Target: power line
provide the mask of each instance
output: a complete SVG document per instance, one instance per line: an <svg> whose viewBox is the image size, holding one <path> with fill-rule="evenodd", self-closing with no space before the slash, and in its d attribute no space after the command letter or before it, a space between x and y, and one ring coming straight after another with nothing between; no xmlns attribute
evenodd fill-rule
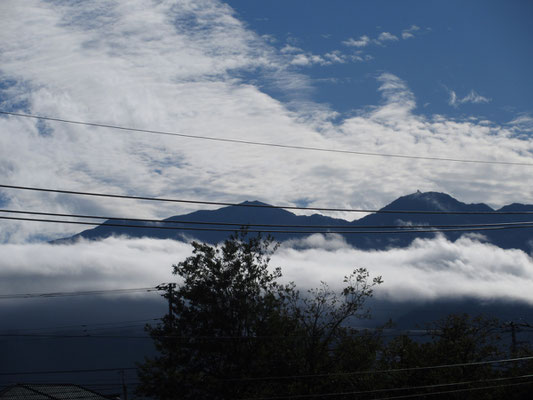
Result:
<svg viewBox="0 0 533 400"><path fill-rule="evenodd" d="M122 386L122 383L111 383L117 378L110 378L114 380L108 382L104 382L104 380L100 379L96 382L92 382L86 383L87 382L75 383L78 385L86 387L92 387L90 386L99 387L105 387L110 386L108 387ZM36 384L43 385L52 385L56 386L69 385L71 384L64 382L60 384L52 382L51 384L48 380L43 381L39 380L32 381L30 382L25 382L24 385L32 385ZM138 380L134 381L129 380L127 383L132 385L140 383ZM4 388L11 385L7 384L3 384ZM0 391L2 388L1 383L0 385Z"/></svg>
<svg viewBox="0 0 533 400"><path fill-rule="evenodd" d="M110 331L121 331L126 329L131 332L133 328L143 328L147 326L147 322L143 324L125 325L117 325L102 327L90 327L90 325L78 325L69 329L64 328L30 329L12 329L0 332L0 336L11 337L9 336L18 337L26 337L59 338L66 337L64 338L79 337L85 337L87 334L92 336L95 332ZM112 336L127 338L128 335L114 335ZM76 334L71 332L81 331L84 333ZM38 333L20 333L23 332L27 332L36 331ZM48 333L45 331L53 331L53 333ZM57 329L63 329L59 333Z"/></svg>
<svg viewBox="0 0 533 400"><path fill-rule="evenodd" d="M323 397L328 397L348 395L371 394L396 391L415 390L472 384L490 382L502 382L510 380L531 378L532 374L520 376L488 379L473 381L455 382L439 384L418 386L390 388L361 391L338 392L298 395L262 397L244 398L239 400L265 400L288 399ZM388 400L427 396L442 394L446 394L505 387L510 387L522 385L532 384L533 380L515 383L468 388L443 391L419 393L375 399L376 400ZM117 387L122 387L122 383L112 383L93 382L80 384L85 387L93 387L101 390L110 389ZM129 385L138 385L142 382L138 380L130 380L126 382ZM36 384L45 384L58 385L54 383L40 382L36 382ZM3 388L11 386L8 385Z"/></svg>
<svg viewBox="0 0 533 400"><path fill-rule="evenodd" d="M291 234L312 234L319 233L342 234L395 234L418 233L464 232L521 229L529 229L533 228L533 224L525 225L515 226L500 226L490 227L468 228L434 229L416 229L384 230L332 231L304 230L279 230L257 229L247 229L246 231L252 233L268 233ZM131 228L150 229L189 231L227 232L235 232L235 229L206 228L192 227L180 227L126 224L106 223L102 224L95 222L58 220L0 216L0 219L9 220L38 222L98 226L123 227Z"/></svg>
<svg viewBox="0 0 533 400"><path fill-rule="evenodd" d="M107 335L103 334L94 335L89 333L81 334L55 333L0 333L0 337L15 337L30 338L53 339L134 339L153 339L151 336L141 335L111 334ZM299 340L307 337L303 336L205 336L197 335L199 336L176 335L168 334L166 335L158 335L156 339L177 339L184 340L207 341L231 341L236 340L245 341L256 340L287 339L295 339ZM427 333L424 334L418 333L401 333L397 335L416 336L427 335ZM113 329L120 329L120 326L109 328L99 328L108 330ZM391 334L387 334L383 336L391 336ZM95 328L90 331L98 330Z"/></svg>
<svg viewBox="0 0 533 400"><path fill-rule="evenodd" d="M241 378L236 378L224 379L227 381L256 381L279 380L287 380L300 379L315 378L337 376L348 376L363 375L383 373L389 373L415 371L423 370L438 369L464 367L484 365L532 360L533 356L529 356L525 357L513 358L506 359L471 362L464 363L446 364L427 366L423 366L400 368L380 370L366 370L346 372L316 374L296 375L272 376Z"/></svg>
<svg viewBox="0 0 533 400"><path fill-rule="evenodd" d="M146 327L147 323L137 323L139 324L122 325L118 325L103 327L88 327L90 326L78 328L84 330L82 331L88 334L91 334L95 332L110 331L124 330L127 329L130 331L134 328L142 328ZM67 332L63 332L67 334L68 334L68 330Z"/></svg>
<svg viewBox="0 0 533 400"><path fill-rule="evenodd" d="M238 400L273 400L292 399L339 396L354 395L371 394L395 391L415 390L426 389L432 389L442 387L466 385L481 383L495 382L510 381L508 380L531 378L532 374L519 376L487 379L469 381L455 382L427 385L404 387L397 387L389 388L358 391L333 392L312 394L290 395L261 397L243 398ZM498 385L498 387L508 386L506 385ZM431 392L426 392L425 394L431 394ZM415 394L415 396L422 395L422 394ZM526 382L529 383L533 383L533 382Z"/></svg>
<svg viewBox="0 0 533 400"><path fill-rule="evenodd" d="M259 377L249 378L223 379L226 381L234 381L239 380L243 381L254 380L265 380L269 379L276 380L302 378L313 377L311 378L330 376L336 376L381 373L402 372L409 371L448 368L468 366L472 366L493 364L513 362L524 361L533 359L533 356L514 358L462 363L427 366L411 367L406 368L386 369L368 370L348 372L330 373L320 374L304 375ZM138 367L118 367L114 368L81 369L71 370L56 370L7 372L0 372L0 376L26 375L49 374L76 373L105 372L109 371L132 370L138 370Z"/></svg>
<svg viewBox="0 0 533 400"><path fill-rule="evenodd" d="M304 335L221 335L182 335L166 334L164 335L157 335L156 339L171 339L194 340L220 341L235 340L247 341L250 340L293 339L301 340L308 337ZM12 329L11 332L0 332L0 337L59 338L119 338L130 339L151 338L147 336L127 335L91 335L87 332L83 334L55 333L19 333L23 331L59 329L62 327L56 328L26 329ZM379 329L359 328L354 328L357 332L351 335L355 336L362 332L364 333L373 330L377 332L382 336L397 336L401 335L410 336L415 336L428 335L431 331L418 329L408 330L393 330L399 333L393 334L390 329L385 332ZM115 326L100 328L86 328L92 332L96 330L114 330L123 328L145 326L141 325L120 326ZM88 325L78 325L63 327L64 328L73 327L78 328L82 327L85 329ZM156 318L152 321L158 321L163 320L160 318Z"/></svg>
<svg viewBox="0 0 533 400"><path fill-rule="evenodd" d="M118 391L114 388L122 388L124 384L120 383L99 383L101 382L93 383L85 383L76 381L76 385L83 386L81 387L87 388L98 391L103 391L107 392L112 391ZM23 385L50 385L57 386L57 383L51 383L47 380L42 382L38 381L27 382ZM140 381L126 381L126 386L138 386L140 383ZM0 392L5 389L14 385L12 384L4 384L0 386ZM65 385L70 385L67 383L62 383ZM118 398L117 396L112 398Z"/></svg>
<svg viewBox="0 0 533 400"><path fill-rule="evenodd" d="M131 370L138 370L138 367L119 367L117 368L103 368L93 369L59 370L24 371L14 372L0 372L0 376L30 375L51 374L61 374L82 373L105 372L112 372L124 370L124 371Z"/></svg>
<svg viewBox="0 0 533 400"><path fill-rule="evenodd" d="M466 163L504 165L533 166L533 163L504 161L460 159L444 157L418 156L411 155L379 153L326 148L305 146L253 141L238 139L227 138L179 133L156 130L135 128L109 124L79 121L59 118L19 113L4 111L0 111L0 114L64 123L70 124L113 129L125 131L137 132L178 137L238 144L299 150L314 151L364 156L424 160Z"/></svg>
<svg viewBox="0 0 533 400"><path fill-rule="evenodd" d="M146 326L146 324L126 325L119 325L107 327L93 328L87 327L92 324L85 325L74 325L65 327L49 328L21 329L12 329L6 332L0 332L0 337L25 337L48 338L127 338L148 338L147 336L129 335L89 335L89 332L104 330L113 330ZM285 335L281 336L261 335L248 336L212 335L177 335L168 334L164 335L157 335L156 339L165 339L210 340L214 341L233 340L240 340L245 341L249 340L280 339L303 339L309 337L302 335ZM382 337L413 336L426 336L431 335L433 331L429 330L414 329L408 330L387 330L381 331L377 329L372 329L364 328L357 331L353 336L366 333L373 330ZM26 331L32 331L62 329L70 327L87 329L87 333L83 334L55 333L19 333ZM162 319L160 318L145 321L157 321Z"/></svg>
<svg viewBox="0 0 533 400"><path fill-rule="evenodd" d="M81 331L83 332L79 337L86 337L83 335L91 335L96 332L109 331L115 331L127 329L130 331L134 328L145 328L146 324L124 325L120 325L104 327L97 327L95 328L80 326L66 330L64 329L60 332L48 333L45 331L54 331L54 329L41 329L42 333L20 333L18 332L36 331L40 331L36 329L32 330L24 330L11 329L0 333L0 337L4 336L23 337L36 337L51 338L56 337L60 338L64 336L67 337L78 337L73 333L68 333L74 331ZM127 335L121 337L127 338Z"/></svg>
<svg viewBox="0 0 533 400"><path fill-rule="evenodd" d="M416 394L413 394L397 396L381 398L373 399L376 400L391 400L421 397L436 395L446 394L459 393L471 391L484 390L499 388L504 387L510 387L533 384L533 381L529 381L527 382L523 382L506 384L502 385L495 385L480 387L459 389L453 390L433 392L429 392Z"/></svg>
<svg viewBox="0 0 533 400"><path fill-rule="evenodd" d="M76 218L105 220L114 221L128 221L150 223L175 224L198 225L248 227L263 227L286 228L315 228L328 229L332 228L345 229L390 229L445 228L459 228L505 226L513 226L529 224L533 224L533 221L506 222L500 223L466 224L426 225L339 225L331 225L275 224L271 224L249 223L245 222L239 223L235 222L201 221L192 221L163 219L148 219L140 218L120 217L100 216L81 214L57 213L36 211L0 209L0 213L9 213L48 216L56 216Z"/></svg>
<svg viewBox="0 0 533 400"><path fill-rule="evenodd" d="M134 320L120 321L100 323L82 323L70 325L54 326L43 327L35 328L12 328L11 331L17 332L40 331L55 330L62 329L77 328L90 329L92 330L101 328L92 328L95 327L100 327L104 326L108 327L107 329L121 328L124 326L120 324L129 324L133 323L159 321L162 319L159 317L154 317L154 318Z"/></svg>
<svg viewBox="0 0 533 400"><path fill-rule="evenodd" d="M48 338L122 338L129 339L148 338L147 336L129 335L91 335L87 333L99 330L113 330L146 326L146 324L126 325L119 325L121 322L116 323L98 324L83 324L58 327L27 329L12 329L6 332L0 332L0 337L25 337ZM157 339L211 340L215 341L232 340L240 340L245 341L249 340L280 339L303 339L308 337L304 335L226 335L180 335L166 334L156 336ZM356 330L351 336L356 336L374 331L381 336L425 336L430 335L435 331L428 329L392 329L366 328L352 328ZM62 329L67 328L83 328L87 332L83 334L55 333L19 333L26 331L32 331ZM114 325L114 326L91 328L90 325ZM139 321L161 321L162 317Z"/></svg>
<svg viewBox="0 0 533 400"><path fill-rule="evenodd" d="M0 337L16 337L31 338L54 339L152 339L151 336L141 335L92 335L88 333L86 334L29 334L7 333L1 333ZM165 338L179 338L181 337L165 336Z"/></svg>
<svg viewBox="0 0 533 400"><path fill-rule="evenodd" d="M103 391L110 391L117 387L122 388L124 384L120 383L111 383L117 380L117 378L113 378L113 380L107 383L101 382L101 378L96 382L91 382L87 383L76 381L75 384L86 388L92 388L96 390ZM49 380L38 380L24 383L24 385L51 385L56 386L69 385L69 383L62 383L60 384L53 382L51 384ZM134 380L128 379L125 383L129 386L136 386L142 383L138 380ZM5 389L14 385L15 383L12 384L8 383L2 383L0 386L0 392Z"/></svg>
<svg viewBox="0 0 533 400"><path fill-rule="evenodd" d="M341 212L375 213L388 214L421 214L454 215L529 215L533 214L533 210L529 211L436 211L414 210L399 210L340 208L312 207L289 206L248 203L242 203L220 202L196 200L177 199L127 195L110 194L104 193L75 191L34 187L13 185L0 184L0 188L34 191L64 194L124 199L150 201L167 202L180 203L225 206L278 209Z"/></svg>
<svg viewBox="0 0 533 400"><path fill-rule="evenodd" d="M117 376L113 377L113 374L105 376L101 375L97 377L89 377L87 376L82 379L76 377L76 384L85 385L103 385L117 383L120 378ZM50 382L50 378L49 380L48 377L41 377L37 378L31 378L33 379L25 384L31 384L68 385L73 382L63 381L59 383L56 381ZM130 371L129 377L127 375L126 382L134 384L140 382L135 374L134 376ZM5 384L5 380L0 384L0 385Z"/></svg>
<svg viewBox="0 0 533 400"><path fill-rule="evenodd" d="M9 299L32 298L40 298L63 297L81 296L88 295L113 294L126 294L133 293L146 292L161 291L155 287L149 287L147 288L137 288L119 289L99 290L85 291L63 292L41 293L26 293L16 294L0 295L0 299Z"/></svg>

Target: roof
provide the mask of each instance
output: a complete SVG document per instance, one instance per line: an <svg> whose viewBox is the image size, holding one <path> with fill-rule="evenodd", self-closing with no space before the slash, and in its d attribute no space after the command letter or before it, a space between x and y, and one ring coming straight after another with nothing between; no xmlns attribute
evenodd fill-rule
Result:
<svg viewBox="0 0 533 400"><path fill-rule="evenodd" d="M0 400L79 400L108 400L110 399L93 391L74 384L16 384L18 385L11 386L0 392Z"/></svg>

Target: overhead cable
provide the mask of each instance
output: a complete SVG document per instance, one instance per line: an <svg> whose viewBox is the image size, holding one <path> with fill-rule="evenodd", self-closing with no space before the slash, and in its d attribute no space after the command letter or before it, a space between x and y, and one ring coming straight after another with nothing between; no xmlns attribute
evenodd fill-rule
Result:
<svg viewBox="0 0 533 400"><path fill-rule="evenodd" d="M13 112L4 111L0 111L1 114L19 117L79 125L135 132L170 136L186 138L238 144L288 149L347 154L362 156L382 157L423 160L466 163L504 165L533 166L533 163L522 162L483 160L460 159L444 157L418 156L412 155L379 153L337 149L305 146L253 141L248 140L189 134L156 130L135 128L116 125L92 122L87 122L60 118Z"/></svg>
<svg viewBox="0 0 533 400"><path fill-rule="evenodd" d="M476 380L471 381L453 382L438 384L414 386L388 388L358 391L331 392L325 393L319 393L271 396L261 397L242 398L238 400L280 400L312 398L323 397L330 397L354 395L372 394L388 392L412 390L431 389L453 386L469 385L473 384L495 382L503 382L511 380L520 379L533 378L532 374L518 376L497 378ZM426 394L430 395L435 392L426 392L422 394L415 394L415 396ZM508 385L506 384L502 385L498 385L498 387L503 387ZM533 383L533 381L529 381L521 383ZM391 397L395 399L399 397ZM412 394L406 396L413 396Z"/></svg>
<svg viewBox="0 0 533 400"><path fill-rule="evenodd" d="M104 326L108 329L121 328L125 325L122 324L129 324L143 322L147 323L154 321L159 321L162 319L159 317L153 317L155 318L122 321L108 322L103 323L99 322L91 323L88 322L71 325L53 326L34 328L12 328L11 331L15 332L42 331L64 329L90 329L92 330L101 328L93 328L96 327L100 327Z"/></svg>
<svg viewBox="0 0 533 400"><path fill-rule="evenodd" d="M390 369L382 369L344 372L306 375L278 376L246 378L224 379L226 381L247 380L278 380L299 378L333 376L368 374L372 374L398 372L447 368L484 365L503 363L524 361L533 359L533 356L484 361L449 364ZM51 374L74 373L103 372L107 371L134 370L138 370L138 367L119 367L115 368L82 369L72 370L53 370L6 372L0 371L0 376Z"/></svg>
<svg viewBox="0 0 533 400"><path fill-rule="evenodd" d="M500 385L495 385L479 387L450 390L445 391L429 392L414 394L395 396L390 397L378 398L372 400L395 400L413 398L424 397L429 396L446 394L461 393L473 391L494 389L504 387L513 387L533 384L533 381L528 381L526 382L512 383Z"/></svg>
<svg viewBox="0 0 533 400"><path fill-rule="evenodd" d="M122 339L152 339L152 336L142 335L129 335L107 334L102 334L94 335L89 333L85 334L34 334L12 333L0 333L0 337L17 338L19 337L24 338L31 338L54 339Z"/></svg>
<svg viewBox="0 0 533 400"><path fill-rule="evenodd" d="M22 333L13 329L9 332L0 332L0 337L15 337L38 338L66 338L70 339L75 338L93 338L97 339L101 338L126 339L153 339L149 336L143 336L127 334L98 335L94 335L87 333L97 330L115 330L118 328L129 328L126 326L116 326L118 327L100 328L89 328L83 334L65 333ZM214 335L180 335L167 334L163 335L158 335L156 339L173 339L203 341L235 341L266 340L277 339L281 340L290 339L300 340L308 337L301 335L278 335L274 336L270 335L248 335L244 336ZM395 334L390 332L380 333L380 336L426 336L430 334L428 331L414 330L412 331L401 331ZM130 325L129 327L138 327L142 325ZM366 329L361 331L367 331Z"/></svg>
<svg viewBox="0 0 533 400"><path fill-rule="evenodd" d="M26 293L14 294L0 295L0 299L8 299L31 298L40 298L63 297L83 296L88 295L113 294L127 294L132 293L147 292L160 291L160 289L153 287L149 287L145 288L139 288L117 289L100 290L84 291L62 292L42 293Z"/></svg>
<svg viewBox="0 0 533 400"><path fill-rule="evenodd" d="M137 200L194 204L256 208L296 210L324 211L335 212L349 212L368 213L391 214L420 214L453 215L533 215L533 210L523 211L437 211L415 210L402 210L366 209L344 208L310 207L248 203L216 202L214 201L192 200L152 197L114 194L65 190L33 187L27 186L0 184L0 188L43 192L87 196Z"/></svg>
<svg viewBox="0 0 533 400"><path fill-rule="evenodd" d="M427 233L456 232L471 232L500 230L523 229L529 229L533 228L533 223L514 226L504 226L469 228L431 229L410 229L390 230L351 230L347 231L317 230L281 230L259 229L247 229L246 231L250 233L267 233L290 234L314 234L319 233L328 234L346 234L350 235L359 234L392 234ZM164 226L106 223L102 224L95 222L30 218L1 216L0 219L7 220L53 223L82 225L112 227L121 227L141 229L153 229L166 230L189 231L226 232L235 232L235 229L208 228L192 227Z"/></svg>
<svg viewBox="0 0 533 400"><path fill-rule="evenodd" d="M45 338L120 338L129 339L150 338L152 337L127 334L114 335L89 335L88 332L98 330L115 330L118 328L139 327L140 325L120 326L114 326L102 328L89 328L88 325L76 325L75 328L84 328L84 334L77 334L66 332L42 333L20 333L26 331L44 330L42 329L11 329L10 331L0 332L0 337L12 337ZM300 340L308 337L304 335L182 335L166 334L164 335L158 335L156 339L173 339L203 341L225 341L234 340L241 341L278 339L280 340L291 339ZM384 331L377 329L369 329L379 332L379 336L417 336L428 335L433 331L416 329L410 330L393 330L399 332L393 334L390 330ZM369 332L368 328L357 329L357 332L352 332L350 336L355 336ZM163 319L160 318L153 321L160 321ZM43 328L49 330L53 328ZM146 324L141 325L146 326Z"/></svg>
<svg viewBox="0 0 533 400"><path fill-rule="evenodd" d="M192 221L172 219L150 219L123 217L100 216L81 214L57 213L22 210L0 209L0 213L7 213L50 216L56 216L87 219L93 219L115 221L128 221L148 223L176 224L195 225L226 226L245 227L262 227L285 228L316 228L327 229L331 228L346 229L397 229L438 228L462 228L481 227L504 226L511 226L533 224L533 221L505 222L473 224L419 225L358 225L342 224L333 225L273 224L268 224L241 222L242 223L232 222L204 221Z"/></svg>
<svg viewBox="0 0 533 400"><path fill-rule="evenodd" d="M505 359L470 362L462 363L444 364L428 366L421 366L389 369L367 370L343 372L315 374L295 375L269 376L241 378L243 377L224 379L227 381L266 381L273 380L277 381L284 380L302 379L338 376L351 376L384 373L390 373L414 371L424 370L453 368L495 364L525 361L533 359L533 356L528 356L524 357L512 358Z"/></svg>
<svg viewBox="0 0 533 400"><path fill-rule="evenodd" d="M0 372L0 376L5 376L28 375L61 374L82 373L105 372L111 372L125 370L123 371L134 370L138 370L138 367L117 367L115 368L108 368L86 369L81 369L59 370L51 370L29 371L7 372Z"/></svg>

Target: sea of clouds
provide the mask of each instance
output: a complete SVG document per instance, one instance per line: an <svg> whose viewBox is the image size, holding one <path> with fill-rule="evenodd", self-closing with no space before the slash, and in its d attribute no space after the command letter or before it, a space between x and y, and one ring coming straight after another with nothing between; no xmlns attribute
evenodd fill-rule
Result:
<svg viewBox="0 0 533 400"><path fill-rule="evenodd" d="M533 304L533 258L520 250L505 250L483 242L480 238L464 236L453 243L442 236L434 239L415 240L408 248L377 251L366 251L355 249L336 236L315 235L308 238L284 243L272 257L270 267L282 267L284 282L293 281L303 290L319 286L322 280L335 289L341 289L343 277L358 267L366 267L373 276L382 275L384 282L375 292L375 298L394 302L476 298L480 300L510 300ZM192 247L186 242L140 238L113 237L99 241L81 241L75 244L55 245L41 243L29 244L5 244L0 246L0 292L4 294L150 287L165 282L178 280L171 272L171 266L191 255Z"/></svg>

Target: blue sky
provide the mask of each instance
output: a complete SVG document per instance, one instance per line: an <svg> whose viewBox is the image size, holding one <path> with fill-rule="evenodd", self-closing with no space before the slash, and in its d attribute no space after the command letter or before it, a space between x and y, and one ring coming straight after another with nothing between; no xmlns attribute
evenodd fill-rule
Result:
<svg viewBox="0 0 533 400"><path fill-rule="evenodd" d="M502 123L513 120L518 113L530 113L532 108L533 76L533 53L530 48L533 38L533 3L527 0L507 1L382 1L266 1L230 0L229 3L250 28L262 35L272 35L274 45L280 49L288 43L308 52L320 55L337 50L345 54L360 50L373 58L364 62L349 62L324 66L315 64L303 68L313 81L312 99L329 105L338 112L348 113L365 105L378 103L379 97L373 77L383 71L392 73L407 81L416 96L418 105L417 112L428 114L444 114L458 117L471 114ZM341 44L350 38L357 39L365 35L374 40L383 32L388 32L399 39L384 42L380 45L371 43L363 47L352 47ZM477 103L467 101L455 107L449 104L452 89L459 99L464 99L472 90L490 101ZM413 25L420 29L409 30Z"/></svg>

